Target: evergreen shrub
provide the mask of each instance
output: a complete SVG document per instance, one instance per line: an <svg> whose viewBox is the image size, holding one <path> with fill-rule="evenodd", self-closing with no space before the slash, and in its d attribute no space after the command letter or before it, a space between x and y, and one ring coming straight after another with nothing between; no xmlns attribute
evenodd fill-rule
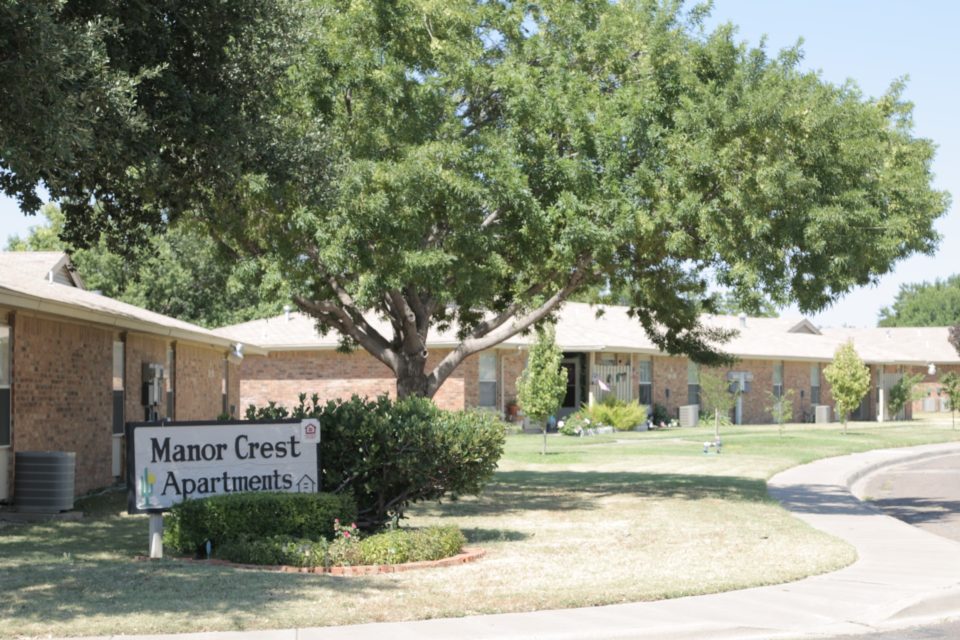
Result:
<svg viewBox="0 0 960 640"><path fill-rule="evenodd" d="M214 496L196 500L187 500L174 506L165 517L164 544L182 553L194 553L204 547L208 540L215 549L230 540L245 538L262 539L279 536L317 540L334 536L334 520L352 521L356 516L356 506L352 496L346 493L337 495L326 493L236 493Z"/></svg>

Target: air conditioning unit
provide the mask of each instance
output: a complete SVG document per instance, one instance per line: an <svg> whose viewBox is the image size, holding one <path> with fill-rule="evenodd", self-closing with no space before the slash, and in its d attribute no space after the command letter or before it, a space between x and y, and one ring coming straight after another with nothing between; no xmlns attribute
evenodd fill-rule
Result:
<svg viewBox="0 0 960 640"><path fill-rule="evenodd" d="M827 405L815 405L815 422L818 424L832 422L831 411L831 406Z"/></svg>
<svg viewBox="0 0 960 640"><path fill-rule="evenodd" d="M679 423L680 427L695 427L698 425L699 417L699 405L693 404L695 405L687 405L679 407Z"/></svg>

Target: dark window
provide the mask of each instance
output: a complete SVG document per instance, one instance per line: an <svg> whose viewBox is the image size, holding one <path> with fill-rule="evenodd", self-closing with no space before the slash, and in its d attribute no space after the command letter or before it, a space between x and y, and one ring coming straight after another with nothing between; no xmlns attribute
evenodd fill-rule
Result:
<svg viewBox="0 0 960 640"><path fill-rule="evenodd" d="M112 391L113 423L113 434L124 434L124 391Z"/></svg>
<svg viewBox="0 0 960 640"><path fill-rule="evenodd" d="M700 404L700 385L696 384L688 384L688 399L687 404Z"/></svg>
<svg viewBox="0 0 960 640"><path fill-rule="evenodd" d="M11 417L10 404L11 392L10 388L0 388L0 446L8 446L11 442Z"/></svg>
<svg viewBox="0 0 960 640"><path fill-rule="evenodd" d="M817 405L820 404L820 387L818 386L811 387L810 398L811 404Z"/></svg>

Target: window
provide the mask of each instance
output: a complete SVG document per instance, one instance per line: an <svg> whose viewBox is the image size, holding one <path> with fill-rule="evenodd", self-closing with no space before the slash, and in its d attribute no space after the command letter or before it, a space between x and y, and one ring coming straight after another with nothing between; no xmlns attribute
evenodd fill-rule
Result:
<svg viewBox="0 0 960 640"><path fill-rule="evenodd" d="M497 408L497 353L480 353L479 358L479 407L484 408Z"/></svg>
<svg viewBox="0 0 960 640"><path fill-rule="evenodd" d="M12 384L11 363L11 349L10 326L0 326L0 446L9 446L11 442L11 388Z"/></svg>
<svg viewBox="0 0 960 640"><path fill-rule="evenodd" d="M166 417L171 420L175 420L175 383L174 379L175 373L175 363L176 359L175 352L175 346L172 344L167 347L166 366L166 402L167 406Z"/></svg>
<svg viewBox="0 0 960 640"><path fill-rule="evenodd" d="M688 399L687 404L691 405L696 404L700 404L699 365L691 361L688 361L687 373L688 383Z"/></svg>
<svg viewBox="0 0 960 640"><path fill-rule="evenodd" d="M783 395L783 388L784 366L782 362L773 364L773 395L780 399Z"/></svg>
<svg viewBox="0 0 960 640"><path fill-rule="evenodd" d="M124 343L116 339L113 343L112 403L113 407L113 433L117 435L124 433L124 425L125 421L124 408L124 365L125 361L124 352Z"/></svg>
<svg viewBox="0 0 960 640"><path fill-rule="evenodd" d="M652 405L652 361L639 361L638 365L639 383L639 387L638 400L640 405Z"/></svg>
<svg viewBox="0 0 960 640"><path fill-rule="evenodd" d="M810 400L811 404L816 405L820 404L821 401L820 396L820 364L814 364L810 366L810 386L811 384Z"/></svg>

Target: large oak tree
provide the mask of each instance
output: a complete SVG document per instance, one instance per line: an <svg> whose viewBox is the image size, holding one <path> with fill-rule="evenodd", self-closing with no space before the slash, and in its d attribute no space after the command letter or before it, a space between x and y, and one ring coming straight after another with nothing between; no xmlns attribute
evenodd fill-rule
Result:
<svg viewBox="0 0 960 640"><path fill-rule="evenodd" d="M686 13L677 2L545 0L535 4L462 0L319 0L306 12L309 35L279 92L283 107L272 108L272 95L250 108L269 109L278 131L262 137L260 170L245 173L227 198L216 188L194 213L217 237L237 250L280 262L301 309L388 365L397 375L399 395L432 395L463 359L547 319L577 290L611 287L627 300L639 324L662 349L715 363L715 332L698 324L700 311L712 309L711 281L745 299L796 300L805 311L822 307L854 286L873 282L903 256L933 250L937 239L931 223L946 210L947 196L930 188L933 144L911 136L910 105L902 100L899 83L879 99L865 98L853 84L833 85L801 69L798 49L771 54L739 44L730 25L705 33L698 8ZM430 331L456 325L462 342L428 369ZM367 320L371 313L388 318L391 330L383 333Z"/></svg>

